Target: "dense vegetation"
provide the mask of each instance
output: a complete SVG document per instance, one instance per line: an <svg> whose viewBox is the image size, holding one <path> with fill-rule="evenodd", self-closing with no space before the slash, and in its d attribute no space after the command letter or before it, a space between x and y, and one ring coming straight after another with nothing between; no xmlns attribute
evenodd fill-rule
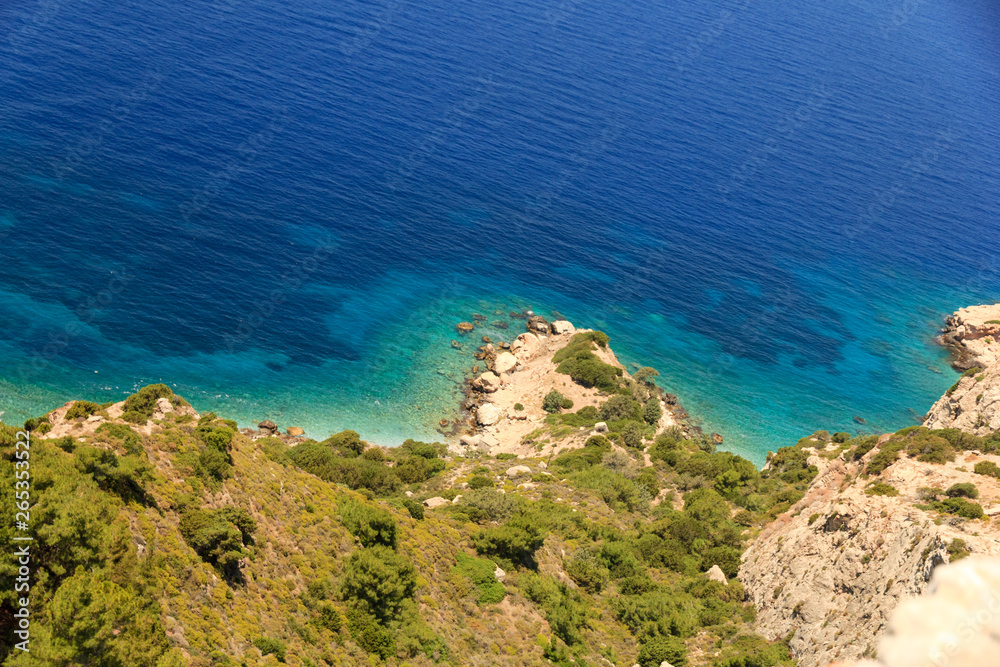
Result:
<svg viewBox="0 0 1000 667"><path fill-rule="evenodd" d="M649 373L637 380L624 378L602 407L552 417L608 422L613 429L547 461L554 475L530 460L532 483L520 489L504 475L509 456L454 461L441 444L410 441L395 449L372 448L351 430L291 447L278 438L249 439L211 412L198 419L170 412L147 437L120 422L108 422L77 437L32 440L33 522L36 532L31 658L4 648L3 664L189 665L250 665L453 664L532 665L643 664L791 665L786 646L763 641L749 630L754 614L735 576L748 525L765 520L793 500L810 477L802 459L785 451L772 471L762 476L749 462L672 431L655 438L652 466L644 466L638 449L653 442L659 415L646 407L657 395ZM14 430L4 426L0 437L4 508L13 508ZM158 397L184 406L179 398L156 387L129 398L127 411L151 418ZM4 561L0 632L11 631L13 565ZM440 509L427 511L419 501L435 494L458 500ZM708 581L704 573L717 564L730 579L728 585ZM79 416L107 413L86 403ZM694 646L710 657L691 661ZM733 504L746 509L732 519Z"/></svg>

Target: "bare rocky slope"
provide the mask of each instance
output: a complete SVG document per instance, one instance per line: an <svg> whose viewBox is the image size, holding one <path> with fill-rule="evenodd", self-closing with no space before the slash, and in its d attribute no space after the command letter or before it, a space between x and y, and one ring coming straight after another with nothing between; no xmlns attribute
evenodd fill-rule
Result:
<svg viewBox="0 0 1000 667"><path fill-rule="evenodd" d="M802 667L821 667L835 661L879 656L879 665L946 664L932 661L939 652L953 665L1000 665L1000 646L988 663L962 654L969 646L947 653L926 643L926 628L906 620L916 615L911 605L889 622L898 604L926 592L937 567L970 554L1000 557L1000 480L989 474L977 474L1000 462L992 435L1000 426L1000 376L998 369L1000 305L962 309L949 319L944 341L963 352L964 366L972 369L928 412L923 429L907 429L858 446L840 445L821 432L813 439L809 461L820 470L804 497L775 521L764 528L744 554L739 576L759 611L757 628L765 637L791 637L790 646ZM916 609L945 618L977 613L980 608L953 601L951 578L967 576L960 573L945 576L936 600L920 598ZM938 499L961 494L945 492L961 483L975 485L978 495L974 500L984 511L983 518L965 518L953 510L973 500ZM972 578L994 577L998 561L986 561ZM924 646L922 664L903 648L914 643ZM1000 609L1000 588L995 588L996 606L990 617L995 620Z"/></svg>

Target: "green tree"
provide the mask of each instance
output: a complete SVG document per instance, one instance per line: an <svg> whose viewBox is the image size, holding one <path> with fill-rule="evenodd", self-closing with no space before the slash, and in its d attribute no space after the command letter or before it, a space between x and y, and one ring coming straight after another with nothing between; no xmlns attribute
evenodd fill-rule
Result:
<svg viewBox="0 0 1000 667"><path fill-rule="evenodd" d="M355 551L346 561L341 589L343 599L357 609L371 615L383 623L390 620L398 611L403 600L412 597L416 589L416 570L406 559L389 547L379 545Z"/></svg>
<svg viewBox="0 0 1000 667"><path fill-rule="evenodd" d="M390 513L383 509L348 500L340 506L341 521L351 534L355 535L364 547L382 545L395 549L397 545L398 533L398 526Z"/></svg>
<svg viewBox="0 0 1000 667"><path fill-rule="evenodd" d="M546 412L553 413L557 413L562 409L562 405L565 398L560 392L555 389L553 389L546 394L543 400L543 408Z"/></svg>
<svg viewBox="0 0 1000 667"><path fill-rule="evenodd" d="M652 425L658 424L662 416L662 407L658 397L652 396L646 403L643 410L643 417L646 423Z"/></svg>

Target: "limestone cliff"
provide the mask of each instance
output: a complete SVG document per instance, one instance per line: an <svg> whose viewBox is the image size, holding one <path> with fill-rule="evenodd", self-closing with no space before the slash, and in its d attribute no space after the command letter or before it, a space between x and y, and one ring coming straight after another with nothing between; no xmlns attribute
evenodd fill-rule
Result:
<svg viewBox="0 0 1000 667"><path fill-rule="evenodd" d="M791 637L790 645L801 667L822 667L838 660L855 660L874 655L895 645L885 629L897 604L925 593L936 567L969 554L1000 555L1000 528L993 519L1000 514L1000 481L993 474L974 474L977 463L981 473L1000 461L995 434L1000 427L1000 311L1000 305L964 309L949 318L943 341L955 350L964 369L974 368L934 405L924 423L927 429L904 429L901 433L837 444L822 436L800 444L811 452L809 462L821 470L802 499L757 535L744 555L739 576L759 611L757 628L765 637ZM973 520L949 513L971 501L938 499L961 494L944 492L960 483L973 484L985 516ZM955 431L927 431L948 428L981 437L971 438ZM882 662L871 664L897 665L918 663Z"/></svg>
<svg viewBox="0 0 1000 667"><path fill-rule="evenodd" d="M956 363L965 373L951 390L934 403L923 423L930 428L956 428L979 435L984 435L1000 429L1000 304L988 306L979 306L961 309L949 318L941 339L956 355Z"/></svg>

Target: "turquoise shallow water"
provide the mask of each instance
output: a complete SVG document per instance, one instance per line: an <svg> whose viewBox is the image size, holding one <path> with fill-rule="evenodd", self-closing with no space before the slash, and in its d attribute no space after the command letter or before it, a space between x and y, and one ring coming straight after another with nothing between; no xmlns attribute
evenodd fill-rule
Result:
<svg viewBox="0 0 1000 667"><path fill-rule="evenodd" d="M913 422L955 380L942 351L930 342L946 314L964 305L1000 298L1000 136L1000 16L991 2L893 3L695 3L669 7L586 0L542 6L521 2L337 3L194 0L182 7L156 0L120 4L91 0L40 13L22 2L0 6L0 315L0 409L5 420L20 421L71 398L118 400L147 382L166 381L202 410L213 409L248 425L267 417L318 436L349 427L382 444L435 436L438 419L453 418L472 350L453 351L454 324L478 312L557 309L578 325L605 329L622 361L658 367L663 385L730 448L755 460L815 429L895 429Z"/></svg>

